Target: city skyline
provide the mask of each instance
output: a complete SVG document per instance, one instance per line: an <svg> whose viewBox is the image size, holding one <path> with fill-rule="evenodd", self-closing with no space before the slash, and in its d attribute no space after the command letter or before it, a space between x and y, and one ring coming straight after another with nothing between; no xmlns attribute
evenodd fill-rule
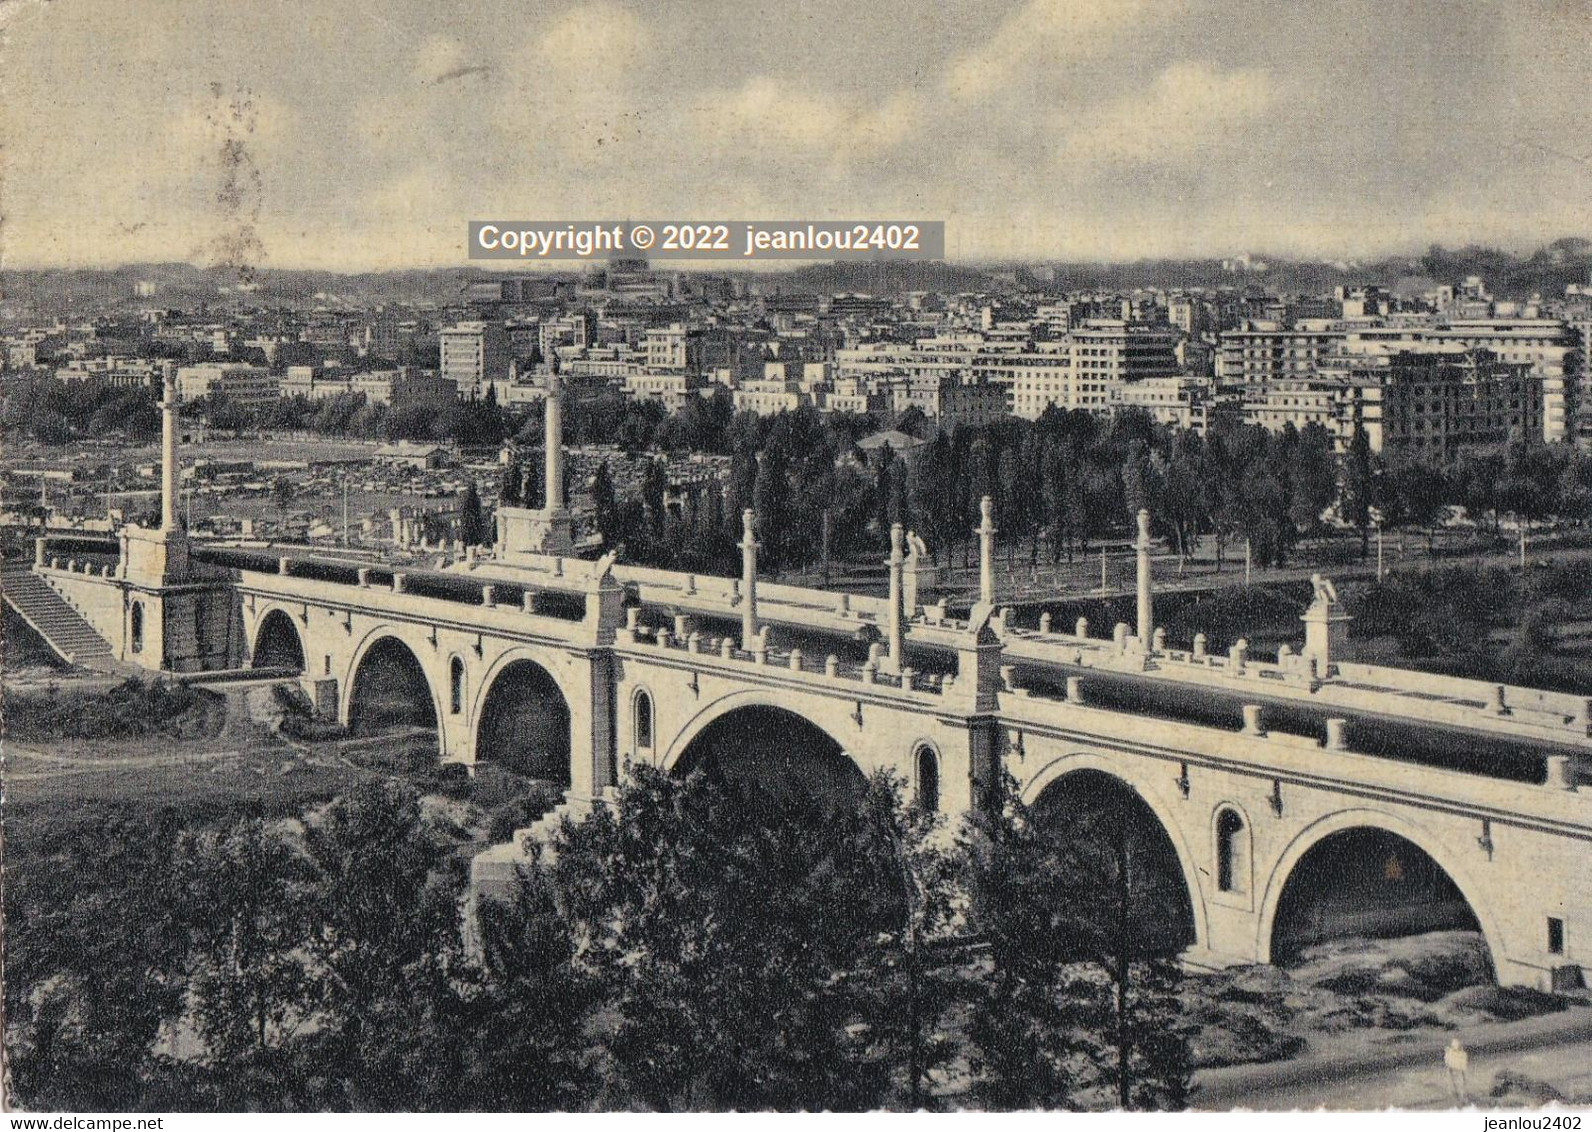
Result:
<svg viewBox="0 0 1592 1132"><path fill-rule="evenodd" d="M732 19L715 3L684 5L663 15L632 4L479 5L443 19L414 4L209 10L202 20L175 3L127 9L90 2L12 8L3 20L9 160L3 266L18 269L181 261L350 271L465 264L465 222L478 217L929 215L948 221L948 259L964 262L1216 257L1243 254L1335 259L1413 253L1433 242L1528 247L1592 228L1588 168L1574 130L1592 113L1592 89L1582 73L1590 15L1584 3L1379 8L1346 2L1315 13L1279 5L969 1L925 12L900 4L756 9Z"/></svg>

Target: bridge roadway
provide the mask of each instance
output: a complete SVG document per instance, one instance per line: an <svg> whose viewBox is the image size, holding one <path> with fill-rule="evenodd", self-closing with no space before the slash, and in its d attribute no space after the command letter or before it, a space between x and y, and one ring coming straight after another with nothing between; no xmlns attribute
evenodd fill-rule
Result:
<svg viewBox="0 0 1592 1132"><path fill-rule="evenodd" d="M970 808L1002 769L1031 802L1091 771L1130 788L1166 834L1190 901L1192 963L1269 962L1291 881L1303 885L1325 844L1357 830L1376 830L1424 853L1454 883L1487 939L1500 981L1544 987L1585 980L1592 958L1592 807L1592 748L1586 698L1285 654L1275 662L1173 649L1117 626L1111 637L1017 628L985 603L962 621L935 605L762 584L710 578L552 556L474 557L434 570L198 549L195 556L229 576L235 616L204 619L235 634L233 658L273 666L295 650L303 686L320 712L353 724L371 700L373 650L411 657L436 721L440 758L470 764L481 758L494 690L529 672L549 681L567 717L568 795L558 811L477 860L477 887L491 893L553 819L601 802L629 762L678 766L713 725L772 710L823 733L865 773L885 767L951 818ZM40 552L34 573L93 617L121 657L133 657L115 629L160 586L129 587L116 569L75 569Z"/></svg>

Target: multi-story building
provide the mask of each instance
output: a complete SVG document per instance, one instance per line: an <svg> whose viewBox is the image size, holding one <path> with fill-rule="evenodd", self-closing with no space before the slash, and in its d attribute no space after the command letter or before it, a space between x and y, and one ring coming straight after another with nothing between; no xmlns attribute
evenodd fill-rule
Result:
<svg viewBox="0 0 1592 1132"><path fill-rule="evenodd" d="M1526 363L1541 386L1543 407L1542 438L1551 443L1577 439L1577 407L1587 405L1583 390L1587 373L1578 332L1559 319L1451 319L1425 325L1407 326L1367 326L1355 328L1340 345L1340 353L1359 354L1419 350L1426 346L1489 351L1498 361Z"/></svg>
<svg viewBox="0 0 1592 1132"><path fill-rule="evenodd" d="M805 404L811 404L811 398L801 390L799 382L792 379L754 379L741 382L731 395L735 412L748 411L761 415L771 415L783 411L795 411Z"/></svg>
<svg viewBox="0 0 1592 1132"><path fill-rule="evenodd" d="M1132 382L1150 378L1174 376L1179 370L1176 354L1178 333L1170 328L1131 323L1119 320L1089 320L1071 330L1067 337L1075 376L1097 375L1109 381Z"/></svg>
<svg viewBox="0 0 1592 1132"><path fill-rule="evenodd" d="M632 399L646 399L659 401L670 412L678 411L691 399L697 396L706 383L699 375L680 372L661 372L649 369L627 375L624 379L625 391Z"/></svg>
<svg viewBox="0 0 1592 1132"><path fill-rule="evenodd" d="M1059 352L1047 356L1026 358L1023 364L1014 364L1010 398L1010 410L1013 415L1032 420L1038 419L1051 406L1064 410L1085 409L1104 411L1109 402L1108 382L1091 374L1088 382L1074 381L1071 352Z"/></svg>
<svg viewBox="0 0 1592 1132"><path fill-rule="evenodd" d="M943 431L951 432L961 427L976 427L992 423L1007 415L1007 391L1002 387L987 383L964 383L948 377L921 376L894 380L888 383L892 411L899 413L911 408L918 408Z"/></svg>
<svg viewBox="0 0 1592 1132"><path fill-rule="evenodd" d="M538 328L540 350L544 358L550 358L559 350L566 347L583 350L593 341L596 325L595 317L589 311L581 310L561 318L544 320Z"/></svg>
<svg viewBox="0 0 1592 1132"><path fill-rule="evenodd" d="M397 359L401 348L399 321L393 311L384 307L377 310L364 327L364 348L367 355L385 359Z"/></svg>
<svg viewBox="0 0 1592 1132"><path fill-rule="evenodd" d="M212 394L219 394L235 404L247 408L259 408L280 397L280 378L265 367L236 363L202 363L178 368L176 375L178 398L183 401L197 400Z"/></svg>
<svg viewBox="0 0 1592 1132"><path fill-rule="evenodd" d="M1501 361L1489 351L1427 346L1423 348L1336 355L1313 376L1283 379L1244 391L1243 421L1277 431L1292 423L1299 430L1316 423L1331 432L1337 451L1348 451L1357 427L1364 427L1371 450L1443 462L1466 450L1513 442L1534 442L1542 438L1543 386L1526 363Z"/></svg>
<svg viewBox="0 0 1592 1132"><path fill-rule="evenodd" d="M1503 361L1487 350L1433 347L1422 350L1338 357L1323 369L1323 376L1353 383L1374 383L1381 387L1381 431L1374 449L1442 462L1467 449L1510 443L1535 443L1543 437L1544 388L1527 363Z"/></svg>
<svg viewBox="0 0 1592 1132"><path fill-rule="evenodd" d="M829 412L871 413L888 411L890 399L886 393L871 389L865 381L855 378L841 378L834 381L822 397L821 408Z"/></svg>
<svg viewBox="0 0 1592 1132"><path fill-rule="evenodd" d="M700 361L700 349L695 337L685 325L676 323L667 326L648 328L643 335L643 347L645 352L647 369L655 371L670 370L680 372L696 369Z"/></svg>
<svg viewBox="0 0 1592 1132"><path fill-rule="evenodd" d="M1217 359L1217 378L1224 383L1252 386L1284 379L1313 377L1321 359L1339 351L1348 334L1347 326L1337 321L1318 320L1300 322L1290 327L1274 322L1250 321L1242 329L1223 332Z"/></svg>
<svg viewBox="0 0 1592 1132"><path fill-rule="evenodd" d="M1382 415L1383 384L1375 378L1354 378L1341 374L1333 376L1315 375L1281 378L1245 389L1242 402L1242 422L1279 433L1290 424L1301 431L1313 424L1326 428L1333 438L1336 451L1342 453L1349 449L1356 427L1364 427L1372 451L1379 451L1383 448Z"/></svg>
<svg viewBox="0 0 1592 1132"><path fill-rule="evenodd" d="M56 380L66 382L100 381L117 388L142 388L157 387L163 384L165 371L176 364L168 360L107 355L99 358L74 359L68 366L57 368L54 372Z"/></svg>
<svg viewBox="0 0 1592 1132"><path fill-rule="evenodd" d="M511 357L506 331L502 323L486 321L469 321L442 329L439 333L440 361L439 372L443 379L455 383L461 395L468 396L477 393L489 382L507 379Z"/></svg>
<svg viewBox="0 0 1592 1132"><path fill-rule="evenodd" d="M1214 382L1208 378L1180 375L1169 377L1150 378L1139 381L1119 383L1111 390L1113 408L1138 410L1146 413L1161 424L1205 434L1208 424L1208 411L1214 393Z"/></svg>

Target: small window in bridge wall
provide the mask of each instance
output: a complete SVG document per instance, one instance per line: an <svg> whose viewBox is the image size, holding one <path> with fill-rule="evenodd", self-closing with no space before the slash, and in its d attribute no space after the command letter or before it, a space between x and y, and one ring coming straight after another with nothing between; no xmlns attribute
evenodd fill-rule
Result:
<svg viewBox="0 0 1592 1132"><path fill-rule="evenodd" d="M130 620L130 648L132 652L139 653L143 651L144 637L144 608L142 602L134 602L131 607Z"/></svg>
<svg viewBox="0 0 1592 1132"><path fill-rule="evenodd" d="M1242 816L1235 809L1225 808L1219 812L1216 823L1217 888L1224 892L1244 892L1247 886L1249 870L1248 835Z"/></svg>
<svg viewBox="0 0 1592 1132"><path fill-rule="evenodd" d="M450 661L450 713L459 714L462 710L464 695L464 688L465 668L463 660L457 656L453 656Z"/></svg>
<svg viewBox="0 0 1592 1132"><path fill-rule="evenodd" d="M641 690L636 693L634 701L634 727L635 747L638 752L649 750L654 746L654 735L653 702L647 690Z"/></svg>
<svg viewBox="0 0 1592 1132"><path fill-rule="evenodd" d="M937 752L927 744L919 746L916 753L917 787L917 803L920 809L929 813L937 812L940 804L940 791Z"/></svg>

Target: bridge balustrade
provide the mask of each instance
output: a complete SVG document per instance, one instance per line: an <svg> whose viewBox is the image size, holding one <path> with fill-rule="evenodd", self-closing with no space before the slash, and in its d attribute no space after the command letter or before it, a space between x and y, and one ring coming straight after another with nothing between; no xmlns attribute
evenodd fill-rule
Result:
<svg viewBox="0 0 1592 1132"><path fill-rule="evenodd" d="M853 683L866 683L879 687L932 695L944 695L949 677L907 670L900 675L884 671L875 664L846 661L832 654L820 657L797 648L769 647L761 654L741 648L729 637L711 638L695 632L683 639L667 628L652 629L638 626L626 631L633 642L668 651L686 653L704 660L757 665Z"/></svg>

